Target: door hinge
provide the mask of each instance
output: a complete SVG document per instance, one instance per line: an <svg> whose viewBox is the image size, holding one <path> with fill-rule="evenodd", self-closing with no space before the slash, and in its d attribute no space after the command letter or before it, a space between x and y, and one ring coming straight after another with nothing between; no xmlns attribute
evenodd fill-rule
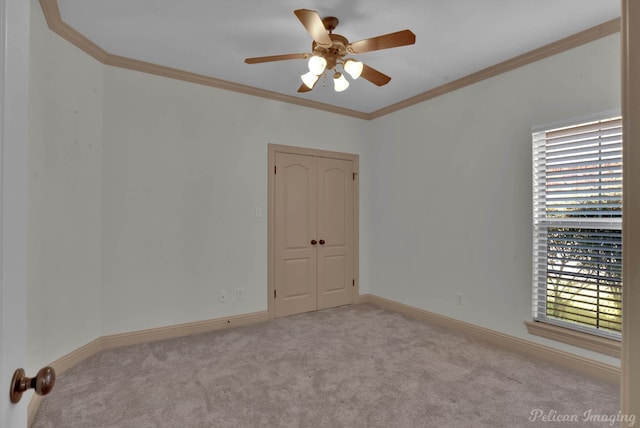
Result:
<svg viewBox="0 0 640 428"><path fill-rule="evenodd" d="M277 174L277 166L274 165L274 174Z"/></svg>
<svg viewBox="0 0 640 428"><path fill-rule="evenodd" d="M355 181L357 173L355 172L353 172L352 175L353 181Z"/></svg>
<svg viewBox="0 0 640 428"><path fill-rule="evenodd" d="M277 290L274 289L274 298L276 298L277 294Z"/></svg>
<svg viewBox="0 0 640 428"><path fill-rule="evenodd" d="M355 279L353 279L352 282L352 286L355 286Z"/></svg>

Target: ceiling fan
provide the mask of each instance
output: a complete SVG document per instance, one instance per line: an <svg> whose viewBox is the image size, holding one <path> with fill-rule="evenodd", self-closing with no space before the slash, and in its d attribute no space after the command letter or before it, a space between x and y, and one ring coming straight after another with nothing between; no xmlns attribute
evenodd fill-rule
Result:
<svg viewBox="0 0 640 428"><path fill-rule="evenodd" d="M415 34L409 30L404 30L350 43L344 36L332 33L340 21L335 17L326 17L322 19L316 11L305 9L297 9L294 13L313 38L311 53L299 53L249 58L245 59L246 63L251 64L296 59L308 59L309 71L301 76L303 82L297 92L307 92L312 90L322 75L326 76L327 71L333 71L334 89L339 92L344 90L350 85L343 73L337 70L338 65L354 79L361 77L379 86L387 84L392 78L363 63L347 56L384 49L415 44Z"/></svg>

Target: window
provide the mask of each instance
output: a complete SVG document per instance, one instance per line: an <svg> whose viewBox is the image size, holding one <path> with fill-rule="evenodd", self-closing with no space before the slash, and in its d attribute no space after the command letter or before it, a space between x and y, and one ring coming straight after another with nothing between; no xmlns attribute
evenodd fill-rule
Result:
<svg viewBox="0 0 640 428"><path fill-rule="evenodd" d="M535 320L619 340L621 336L622 304L622 121L620 117L612 117L533 133L533 312Z"/></svg>

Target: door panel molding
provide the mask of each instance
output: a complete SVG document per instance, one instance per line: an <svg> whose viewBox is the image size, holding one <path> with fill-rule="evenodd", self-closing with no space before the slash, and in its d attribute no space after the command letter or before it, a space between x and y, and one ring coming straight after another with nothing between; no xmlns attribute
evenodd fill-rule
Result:
<svg viewBox="0 0 640 428"><path fill-rule="evenodd" d="M353 248L353 260L348 260L345 269L351 270L353 278L353 284L348 284L352 291L352 303L356 303L359 295L359 190L358 182L359 172L359 156L355 154L330 151L301 147L268 144L268 275L268 288L267 292L268 312L269 319L275 318L275 300L274 293L276 281L276 265L277 253L276 244L276 175L281 171L276 171L276 154L288 154L310 156L320 159L332 159L350 161L353 168L352 180L354 181L353 192L353 217L346 222L345 227L351 227L352 231L349 241ZM326 246L317 245L319 256L331 258L336 256L336 251L343 245L333 246L328 240ZM331 306L334 299L328 298L322 306L318 301L318 309ZM340 289L329 291L328 296L334 294L338 297ZM319 235L313 239L324 239ZM336 170L338 169L332 166L331 171ZM341 301L337 297L334 301ZM318 276L318 282L322 279Z"/></svg>
<svg viewBox="0 0 640 428"><path fill-rule="evenodd" d="M279 284L274 316L278 317L315 310L317 306L317 244L313 245L311 241L317 238L316 228L317 218L317 200L316 195L317 187L316 158L295 155L276 151L275 158L279 170L275 177L275 237L275 283Z"/></svg>
<svg viewBox="0 0 640 428"><path fill-rule="evenodd" d="M317 309L323 309L353 303L353 288L352 284L354 265L352 259L353 235L347 231L353 231L353 206L346 201L354 201L353 190L355 186L353 179L353 162L342 159L323 158L318 160L318 176L320 182L318 188L318 206L321 213L318 217L318 236L326 242L318 247L318 284L317 288L318 300ZM341 263L335 263L339 258Z"/></svg>

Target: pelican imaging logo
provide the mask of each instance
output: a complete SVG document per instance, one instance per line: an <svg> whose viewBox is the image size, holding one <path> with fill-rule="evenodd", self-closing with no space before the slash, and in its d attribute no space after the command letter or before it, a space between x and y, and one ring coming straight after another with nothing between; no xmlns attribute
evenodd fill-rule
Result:
<svg viewBox="0 0 640 428"><path fill-rule="evenodd" d="M575 414L561 413L554 409L545 411L541 409L533 409L528 418L530 422L555 423L564 422L568 424L581 424L590 422L597 423L606 423L612 427L617 426L622 422L627 423L627 426L632 427L635 425L636 417L634 414L627 415L620 412L616 414L601 414L589 409L580 414Z"/></svg>

